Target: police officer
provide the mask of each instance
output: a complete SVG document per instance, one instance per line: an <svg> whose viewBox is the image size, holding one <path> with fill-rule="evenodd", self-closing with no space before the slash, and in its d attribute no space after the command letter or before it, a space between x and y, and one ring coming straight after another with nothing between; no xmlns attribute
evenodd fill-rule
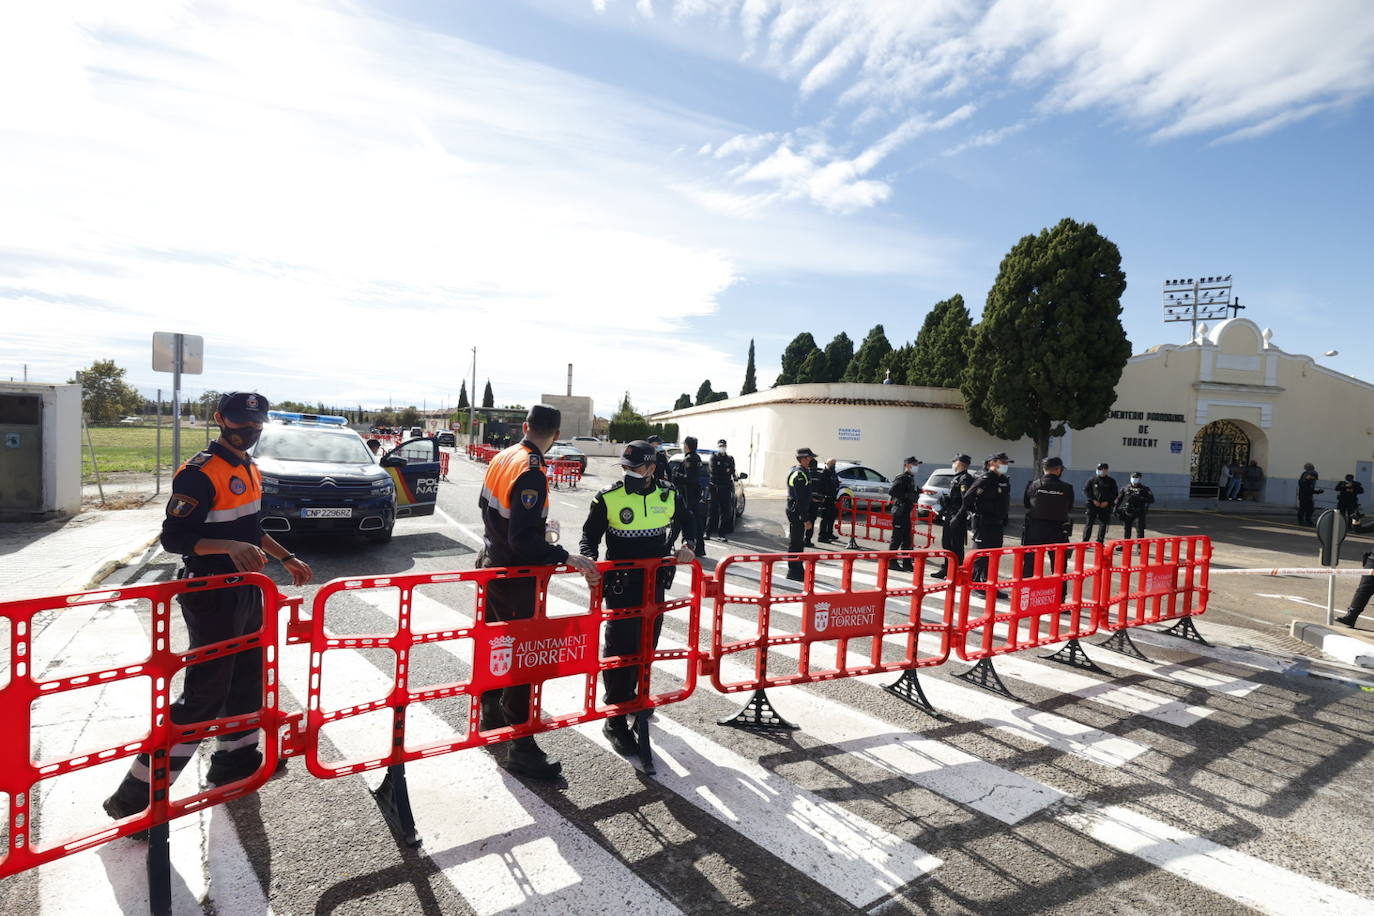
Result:
<svg viewBox="0 0 1374 916"><path fill-rule="evenodd" d="M789 526L788 553L801 553L804 549L804 540L813 527L812 472L814 468L816 455L811 449L803 447L796 451L797 464L789 471L786 482L787 486L786 514ZM803 564L799 561L789 561L786 578L801 582L804 578Z"/></svg>
<svg viewBox="0 0 1374 916"><path fill-rule="evenodd" d="M1140 472L1135 472L1131 475L1129 485L1119 493L1115 506L1117 513L1124 523L1123 538L1131 539L1133 527L1137 532L1134 537L1145 538L1145 521L1148 508L1155 500L1150 488L1143 484Z"/></svg>
<svg viewBox="0 0 1374 916"><path fill-rule="evenodd" d="M1010 485L1007 474L1009 462L1006 453L996 453L985 458L983 473L966 492L957 521L961 522L972 515L973 545L975 550L994 548L1003 546L1003 533L1009 517ZM972 574L973 581L986 581L987 561L981 558L975 562Z"/></svg>
<svg viewBox="0 0 1374 916"><path fill-rule="evenodd" d="M1083 489L1086 501L1085 527L1083 541L1091 540L1094 527L1099 526L1097 539L1099 543L1104 543L1111 518L1112 510L1119 492L1118 484L1109 474L1109 464L1104 461L1097 465L1095 476L1089 479Z"/></svg>
<svg viewBox="0 0 1374 916"><path fill-rule="evenodd" d="M594 563L580 555L571 555L562 547L545 539L549 505L544 453L560 435L561 411L539 403L530 408L522 425L523 439L494 456L487 467L478 503L484 525L484 547L477 565L488 567L541 566L568 564L584 574L590 584L600 580ZM493 579L487 586L487 615L499 622L533 618L537 601L537 580L531 577ZM481 714L479 728L484 731L525 724L530 716L528 683L485 691L480 700ZM530 735L501 744L507 748L504 764L509 771L538 779L552 780L562 772L561 762L548 757Z"/></svg>
<svg viewBox="0 0 1374 916"><path fill-rule="evenodd" d="M820 543L828 544L837 542L839 538L835 535L834 528L837 515L837 500L839 488L839 479L835 469L836 459L832 457L827 459L823 467L815 478L813 488L813 498L818 508L821 531L816 540Z"/></svg>
<svg viewBox="0 0 1374 916"><path fill-rule="evenodd" d="M1313 526L1314 496L1325 491L1316 487L1319 478L1312 463L1305 463L1303 472L1298 479L1298 525Z"/></svg>
<svg viewBox="0 0 1374 916"><path fill-rule="evenodd" d="M894 478L888 494L891 501L892 533L889 546L890 550L910 550L912 546L911 528L912 524L912 516L918 496L918 487L915 477L915 473L921 462L916 457L907 457L903 463L903 471ZM913 560L890 559L887 564L889 569L901 571L911 571L913 567Z"/></svg>
<svg viewBox="0 0 1374 916"><path fill-rule="evenodd" d="M1353 474L1346 474L1343 481L1336 483L1335 490L1337 497L1336 507L1349 521L1359 509L1358 498L1364 491L1362 484L1355 480Z"/></svg>
<svg viewBox="0 0 1374 916"><path fill-rule="evenodd" d="M608 560L661 558L672 554L680 562L691 562L695 554L687 544L696 542L695 518L688 505L672 485L660 483L654 476L655 451L648 441L636 440L626 446L619 461L625 477L598 492L592 501L580 541L579 552L590 561L597 558L604 537ZM620 570L607 573L603 594L606 609L643 608L645 583L643 570ZM639 654L642 617L623 617L606 622L603 657ZM639 665L608 669L603 674L605 704L626 703L636 698L640 676ZM604 722L603 731L613 748L625 757L639 754L639 745L625 715L613 715ZM669 566L657 572L653 601L662 603L674 570ZM654 613L653 642L656 648L662 625L662 614ZM686 543L673 554L672 546L680 531Z"/></svg>
<svg viewBox="0 0 1374 916"><path fill-rule="evenodd" d="M660 436L655 434L648 437L645 441L653 447L655 451L654 477L661 484L670 482L670 474L669 459Z"/></svg>
<svg viewBox="0 0 1374 916"><path fill-rule="evenodd" d="M734 457L728 454L726 440L720 439L709 461L710 497L706 533L706 537L717 536L723 541L728 540L727 535L733 533L735 514L735 486L736 474Z"/></svg>
<svg viewBox="0 0 1374 916"><path fill-rule="evenodd" d="M1022 538L1023 546L1065 543L1069 540L1069 515L1073 507L1074 489L1062 480L1063 462L1059 457L1048 457L1041 462L1042 476L1028 484L1023 497L1026 514ZM1037 557L1032 553L1026 553L1022 559L1022 577L1028 577L1036 573Z"/></svg>
<svg viewBox="0 0 1374 916"><path fill-rule="evenodd" d="M221 435L183 465L174 476L161 530L161 546L184 559L179 579L264 570L268 556L281 562L296 587L312 579L312 569L260 528L261 476L249 452L257 442L268 417L269 401L257 392L233 392L221 396L214 418ZM217 655L186 669L182 694L170 707L170 720L179 726L257 711L262 704L262 648ZM192 649L256 632L262 628L262 592L255 586L186 592L178 596ZM220 787L252 776L262 763L257 728L220 735L205 780ZM149 805L149 755L138 755L116 792L103 802L105 813L118 820L138 813ZM198 739L173 746L168 757L169 783L174 781L198 749Z"/></svg>
<svg viewBox="0 0 1374 916"><path fill-rule="evenodd" d="M965 453L954 456L952 467L955 472L954 477L950 480L949 493L942 497L939 516L942 526L941 547L955 555L958 563L962 564L965 552L968 526L966 517L961 511L964 498L976 479L968 471L972 458ZM947 566L932 574L932 578L945 579L949 571Z"/></svg>
<svg viewBox="0 0 1374 916"><path fill-rule="evenodd" d="M689 436L683 439L684 452L675 468L673 483L678 492L680 498L694 518L694 539L688 544L698 557L705 557L704 536L710 492L706 465L697 449L698 441L696 437Z"/></svg>

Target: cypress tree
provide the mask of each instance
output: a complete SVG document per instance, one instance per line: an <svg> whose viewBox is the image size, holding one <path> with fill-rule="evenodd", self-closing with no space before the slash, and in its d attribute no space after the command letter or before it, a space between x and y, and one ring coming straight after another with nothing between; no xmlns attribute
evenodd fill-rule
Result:
<svg viewBox="0 0 1374 916"><path fill-rule="evenodd" d="M882 323L872 328L848 365L842 380L850 382L881 383L885 376L883 360L893 350L887 338Z"/></svg>
<svg viewBox="0 0 1374 916"><path fill-rule="evenodd" d="M494 408L494 398L489 379L487 380L484 391L481 406L484 408Z"/></svg>
<svg viewBox="0 0 1374 916"><path fill-rule="evenodd" d="M757 392L755 357L755 343L751 338L749 346L746 370L743 385L741 389L741 395L751 394Z"/></svg>
<svg viewBox="0 0 1374 916"><path fill-rule="evenodd" d="M842 331L835 336L826 347L824 352L827 364L825 382L837 382L842 379L848 366L854 355L854 347L853 342L846 333Z"/></svg>
<svg viewBox="0 0 1374 916"><path fill-rule="evenodd" d="M781 357L782 369L773 387L796 383L799 371L808 356L818 348L811 333L807 332L801 332L788 344Z"/></svg>
<svg viewBox="0 0 1374 916"><path fill-rule="evenodd" d="M907 367L908 384L938 387L958 387L964 368L967 364L972 325L969 313L961 295L957 294L948 299L937 303L927 315L915 342Z"/></svg>

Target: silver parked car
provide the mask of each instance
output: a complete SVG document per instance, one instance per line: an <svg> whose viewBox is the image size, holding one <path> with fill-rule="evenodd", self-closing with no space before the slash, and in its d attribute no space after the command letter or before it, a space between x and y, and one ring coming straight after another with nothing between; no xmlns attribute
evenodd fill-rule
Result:
<svg viewBox="0 0 1374 916"><path fill-rule="evenodd" d="M857 462L841 460L836 462L835 468L839 481L838 497L842 500L846 497L857 497L887 500L892 481L877 470Z"/></svg>

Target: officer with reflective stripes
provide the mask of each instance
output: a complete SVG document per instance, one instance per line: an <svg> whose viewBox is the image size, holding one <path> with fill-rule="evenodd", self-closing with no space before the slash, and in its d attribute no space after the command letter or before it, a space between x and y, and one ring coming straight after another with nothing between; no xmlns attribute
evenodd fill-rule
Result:
<svg viewBox="0 0 1374 916"><path fill-rule="evenodd" d="M221 396L214 418L221 435L183 465L174 476L160 538L164 549L183 556L179 578L262 571L269 556L281 562L297 587L311 581L312 569L260 528L261 477L249 452L257 442L268 416L268 400L256 392L233 392ZM216 656L187 668L182 694L170 707L170 720L179 726L257 711L262 705L262 649L257 648ZM190 650L253 633L262 627L262 593L257 587L247 586L184 593L178 596L188 633ZM220 735L205 779L213 786L226 785L252 776L262 763L257 729ZM150 798L149 756L139 755L115 793L102 803L106 813L118 820L138 813L148 806ZM173 746L168 759L169 785L197 752L197 740Z"/></svg>
<svg viewBox="0 0 1374 916"><path fill-rule="evenodd" d="M1063 462L1059 457L1049 457L1042 461L1042 476L1028 484L1023 497L1026 514L1022 538L1023 546L1065 543L1069 540L1070 516L1074 501L1074 488L1062 480ZM1036 556L1027 552L1022 558L1023 578L1034 574Z"/></svg>
<svg viewBox="0 0 1374 916"><path fill-rule="evenodd" d="M485 475L478 505L484 522L484 547L477 565L488 567L544 566L568 563L584 575L590 584L600 580L594 563L546 540L548 508L548 483L543 455L560 434L561 411L539 403L530 408L522 425L523 440L492 457ZM531 577L493 579L487 586L487 615L498 622L533 618L537 601L537 580ZM487 691L481 697L480 731L523 725L529 720L530 684L521 684ZM507 748L504 764L509 771L537 779L554 780L561 772L561 763L541 750L531 735L499 744Z"/></svg>
<svg viewBox="0 0 1374 916"><path fill-rule="evenodd" d="M672 485L655 478L655 450L649 442L637 439L626 446L618 463L625 470L623 479L595 494L582 530L579 551L589 562L597 559L604 538L607 560L650 559L673 556L682 563L692 562L695 554L687 544L696 542L696 515ZM603 592L604 606L609 609L645 608L645 581L642 569L607 572ZM604 657L639 654L644 617L617 618L605 624ZM627 703L637 697L641 667L630 665L606 670L603 675L605 704ZM636 756L641 750L625 715L613 715L606 720L602 729L614 750L625 756ZM673 578L673 567L661 568L655 578L652 602L661 603ZM662 614L653 614L652 638L655 649L662 626ZM685 543L674 553L671 547L680 531Z"/></svg>
<svg viewBox="0 0 1374 916"><path fill-rule="evenodd" d="M796 451L797 464L789 471L787 479L787 495L786 512L789 534L788 553L801 553L805 548L805 541L813 527L814 505L812 495L812 476L816 455L811 449L804 447ZM803 564L799 561L789 561L786 578L801 582L804 578Z"/></svg>

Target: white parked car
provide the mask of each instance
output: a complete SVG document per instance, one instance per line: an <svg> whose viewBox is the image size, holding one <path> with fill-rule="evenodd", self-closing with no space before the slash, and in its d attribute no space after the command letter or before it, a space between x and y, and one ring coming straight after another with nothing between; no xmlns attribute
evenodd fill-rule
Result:
<svg viewBox="0 0 1374 916"><path fill-rule="evenodd" d="M920 489L920 494L918 500L918 506L938 514L941 510L943 498L949 495L951 483L957 472L951 468L946 467L938 469L932 472Z"/></svg>
<svg viewBox="0 0 1374 916"><path fill-rule="evenodd" d="M126 416L119 421L120 425L142 425L144 421L142 417L138 416Z"/></svg>
<svg viewBox="0 0 1374 916"><path fill-rule="evenodd" d="M892 482L877 470L854 461L837 461L835 469L839 480L838 497L842 500L846 497L856 497L887 500Z"/></svg>

